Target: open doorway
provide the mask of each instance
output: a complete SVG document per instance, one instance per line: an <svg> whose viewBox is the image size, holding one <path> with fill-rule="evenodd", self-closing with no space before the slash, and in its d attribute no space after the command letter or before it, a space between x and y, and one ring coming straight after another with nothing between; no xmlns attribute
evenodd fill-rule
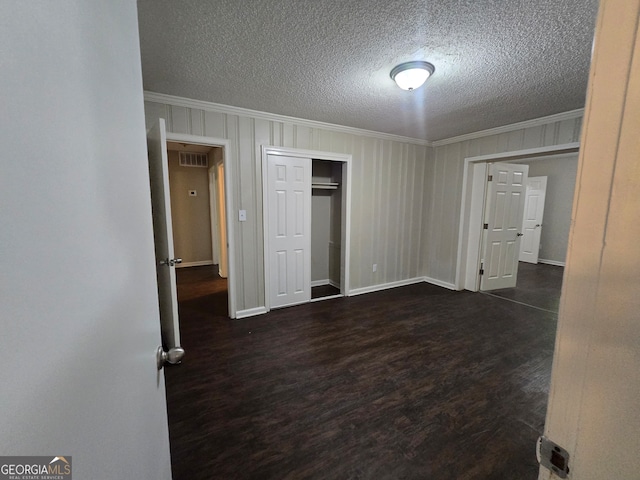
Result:
<svg viewBox="0 0 640 480"><path fill-rule="evenodd" d="M529 177L522 233L517 282L516 287L484 292L490 295L530 306L549 312L558 313L559 307L564 269L567 252L573 197L577 174L578 152L561 155L543 156L511 162L529 165Z"/></svg>
<svg viewBox="0 0 640 480"><path fill-rule="evenodd" d="M535 244L536 254L535 261L531 262L563 267L566 259L572 207L577 174L578 152L549 156L540 156L524 160L519 160L512 162L529 165L529 178L546 178L545 195L543 203L544 209L542 217L542 221L534 223L533 227L539 235L539 242ZM535 205L530 204L529 213L534 214ZM519 257L523 261L523 254Z"/></svg>
<svg viewBox="0 0 640 480"><path fill-rule="evenodd" d="M460 290L464 289L475 291L480 290L481 253L484 211L486 199L487 164L492 162L533 164L533 159L566 157L577 153L579 145L574 143L550 147L546 147L467 158L464 165L463 180L462 205L460 219L460 229L456 276L456 288ZM542 175L534 168L533 175Z"/></svg>
<svg viewBox="0 0 640 480"><path fill-rule="evenodd" d="M340 281L341 261L342 199L342 163L330 160L312 159L311 207L311 301L342 296Z"/></svg>
<svg viewBox="0 0 640 480"><path fill-rule="evenodd" d="M176 256L182 260L176 267L178 300L179 304L214 295L217 301L209 303L209 307L214 309L219 313L228 311L228 293L227 278L228 274L223 151L222 147L181 142L167 141L167 149L169 168L169 180L174 247Z"/></svg>
<svg viewBox="0 0 640 480"><path fill-rule="evenodd" d="M174 237L176 241L176 256L183 260L176 272L182 279L178 278L178 288L181 298L191 298L192 294L187 293L189 289L196 289L191 275L201 280L198 292L194 290L193 295L202 295L206 284L219 297L224 295L224 302L216 302L224 305L226 317L236 319L235 289L234 280L235 276L233 230L229 228L230 208L229 198L234 194L229 183L232 174L228 159L228 140L167 132L166 136L167 154L173 158L169 160L169 186L172 204L175 200L181 203L172 214ZM185 152L182 166L180 167L180 151ZM215 285L210 284L214 280Z"/></svg>

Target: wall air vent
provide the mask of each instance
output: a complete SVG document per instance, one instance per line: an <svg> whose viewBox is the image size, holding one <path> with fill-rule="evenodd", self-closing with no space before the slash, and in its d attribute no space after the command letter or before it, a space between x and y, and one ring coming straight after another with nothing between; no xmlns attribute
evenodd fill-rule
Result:
<svg viewBox="0 0 640 480"><path fill-rule="evenodd" d="M180 166L187 167L199 167L208 168L208 157L206 153L201 153L185 152L181 151L179 154L179 162Z"/></svg>

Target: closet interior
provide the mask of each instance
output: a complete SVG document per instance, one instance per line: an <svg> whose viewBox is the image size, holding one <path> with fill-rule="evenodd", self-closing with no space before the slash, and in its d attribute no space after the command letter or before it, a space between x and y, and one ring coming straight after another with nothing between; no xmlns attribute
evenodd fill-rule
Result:
<svg viewBox="0 0 640 480"><path fill-rule="evenodd" d="M312 192L311 247L311 275L312 299L340 296L341 262L342 196L342 163L335 161L312 159Z"/></svg>

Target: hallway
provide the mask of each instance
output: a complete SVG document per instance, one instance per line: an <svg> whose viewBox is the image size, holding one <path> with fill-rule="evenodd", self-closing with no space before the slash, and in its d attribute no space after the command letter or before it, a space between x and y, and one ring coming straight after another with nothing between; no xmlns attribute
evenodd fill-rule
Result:
<svg viewBox="0 0 640 480"><path fill-rule="evenodd" d="M451 291L427 284L418 284L359 296L329 300L273 311L266 315L233 321L226 318L226 281L217 278L211 266L178 270L182 337L186 355L183 365L165 369L174 479L249 478L280 479L476 479L535 480L538 471L534 446L544 424L557 314L485 294ZM540 285L549 284L540 276Z"/></svg>

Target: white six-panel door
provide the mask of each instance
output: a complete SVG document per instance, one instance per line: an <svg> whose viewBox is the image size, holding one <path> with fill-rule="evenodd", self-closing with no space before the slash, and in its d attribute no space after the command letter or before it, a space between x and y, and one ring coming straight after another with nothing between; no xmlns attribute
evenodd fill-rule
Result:
<svg viewBox="0 0 640 480"><path fill-rule="evenodd" d="M488 184L485 213L485 228L483 263L483 273L481 277L481 290L490 290L504 288L515 287L517 278L519 251L524 205L524 200L528 169L528 165L523 165L503 163L495 163L490 165L489 170L490 180Z"/></svg>
<svg viewBox="0 0 640 480"><path fill-rule="evenodd" d="M311 259L310 251L311 215L311 159L274 155L267 155L267 179L266 186L268 215L264 220L269 223L264 227L267 232L267 253L269 260L269 284L268 289L271 308L275 308L309 302L311 297L310 273Z"/></svg>
<svg viewBox="0 0 640 480"><path fill-rule="evenodd" d="M168 349L180 346L180 336L174 250L168 167L168 159L166 147L166 131L164 119L160 119L147 133L147 139L153 220L154 237L162 338L164 347Z"/></svg>
<svg viewBox="0 0 640 480"><path fill-rule="evenodd" d="M546 175L538 177L529 177L527 181L525 204L522 229L523 234L521 243L519 260L525 262L537 264L538 260L546 191L547 179Z"/></svg>

